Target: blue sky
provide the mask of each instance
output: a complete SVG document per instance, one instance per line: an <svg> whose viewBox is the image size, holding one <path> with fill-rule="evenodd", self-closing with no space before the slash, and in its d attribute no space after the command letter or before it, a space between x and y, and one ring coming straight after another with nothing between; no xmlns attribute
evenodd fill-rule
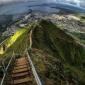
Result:
<svg viewBox="0 0 85 85"><path fill-rule="evenodd" d="M59 2L62 3L71 3L77 5L78 6L82 5L81 6L85 7L85 0L0 0L0 4L5 3L13 2L18 1L18 2L25 1L23 2L30 1L42 2L55 3Z"/></svg>
<svg viewBox="0 0 85 85"><path fill-rule="evenodd" d="M50 2L54 3L61 2L69 3L73 3L79 6L80 4L85 5L85 0L0 0L0 4L5 3L16 1L39 1L40 2L41 1L46 2Z"/></svg>
<svg viewBox="0 0 85 85"><path fill-rule="evenodd" d="M77 2L85 1L85 0L44 0L45 2L48 1L46 2L50 2L63 1L64 2L65 1L70 2L68 1L74 2L78 3ZM4 3L12 1L41 1L39 0L0 0L0 3ZM43 1L43 0L42 0L42 1Z"/></svg>
<svg viewBox="0 0 85 85"><path fill-rule="evenodd" d="M62 3L60 2L64 3L68 3L69 5L69 3L73 4L77 6L80 6L85 7L85 2L84 4L85 0L0 0L0 4L5 3L7 3L17 1L19 2L24 1L24 2L29 1L28 3L16 3L18 4L14 3L9 5L2 5L2 7L0 7L0 14L9 14L9 13L13 14L17 12L22 13L23 11L27 11L28 10L28 6L34 4L32 5L36 4L40 3L39 4L44 2L49 3L55 3L59 2ZM33 1L35 2L32 2ZM29 2L30 2L30 3L29 4ZM35 8L36 8L36 7L35 6Z"/></svg>
<svg viewBox="0 0 85 85"><path fill-rule="evenodd" d="M40 2L53 3L68 3L69 5L69 3L73 4L77 6L80 6L85 7L85 0L4 0L0 0L0 4L6 3L4 4L11 2L16 2L14 1L18 2L22 2L23 1L23 2L30 1Z"/></svg>

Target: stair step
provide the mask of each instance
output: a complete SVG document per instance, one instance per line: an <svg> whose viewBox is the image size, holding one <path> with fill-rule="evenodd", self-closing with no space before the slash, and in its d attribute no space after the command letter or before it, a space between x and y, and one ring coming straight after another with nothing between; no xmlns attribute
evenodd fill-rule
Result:
<svg viewBox="0 0 85 85"><path fill-rule="evenodd" d="M22 63L16 63L15 66L18 65L23 65L30 64L28 62L24 62Z"/></svg>
<svg viewBox="0 0 85 85"><path fill-rule="evenodd" d="M19 57L21 58L17 58L17 60L22 59L27 59L24 57Z"/></svg>
<svg viewBox="0 0 85 85"><path fill-rule="evenodd" d="M12 80L8 82L9 84L7 85L32 85L32 82L34 82L33 74L32 73L30 65L29 60L26 59L26 57L19 57L21 58L17 58L15 61L14 67L13 68L11 72L10 71L10 75L12 79Z"/></svg>
<svg viewBox="0 0 85 85"><path fill-rule="evenodd" d="M14 74L24 72L28 71L28 68L22 68L24 69L13 70L13 72Z"/></svg>
<svg viewBox="0 0 85 85"><path fill-rule="evenodd" d="M12 80L14 81L10 83L13 85L16 85L26 83L32 82L32 78L31 77L27 77L22 79Z"/></svg>
<svg viewBox="0 0 85 85"><path fill-rule="evenodd" d="M23 70L21 69L26 69L30 70L30 67L19 68L18 66L18 68L13 70L14 71Z"/></svg>
<svg viewBox="0 0 85 85"><path fill-rule="evenodd" d="M28 68L28 66L26 65L22 65L24 66L20 66L14 67L14 70L23 69L24 68Z"/></svg>
<svg viewBox="0 0 85 85"><path fill-rule="evenodd" d="M15 64L15 67L23 66L27 66L29 64L25 63L23 64Z"/></svg>
<svg viewBox="0 0 85 85"><path fill-rule="evenodd" d="M21 59L16 59L16 61L22 61L27 59L25 58L19 58Z"/></svg>
<svg viewBox="0 0 85 85"><path fill-rule="evenodd" d="M23 60L21 61L16 61L14 62L18 63L29 62L27 60Z"/></svg>
<svg viewBox="0 0 85 85"><path fill-rule="evenodd" d="M26 62L24 63L17 63L14 65L26 65L28 63Z"/></svg>
<svg viewBox="0 0 85 85"><path fill-rule="evenodd" d="M23 60L19 59L21 60L16 60L16 62L20 62L27 61L27 59L21 59Z"/></svg>
<svg viewBox="0 0 85 85"><path fill-rule="evenodd" d="M19 62L15 62L18 64L23 63L27 63L27 61L23 61Z"/></svg>
<svg viewBox="0 0 85 85"><path fill-rule="evenodd" d="M12 74L12 77L20 77L28 75L28 72L24 72L22 73L16 74Z"/></svg>

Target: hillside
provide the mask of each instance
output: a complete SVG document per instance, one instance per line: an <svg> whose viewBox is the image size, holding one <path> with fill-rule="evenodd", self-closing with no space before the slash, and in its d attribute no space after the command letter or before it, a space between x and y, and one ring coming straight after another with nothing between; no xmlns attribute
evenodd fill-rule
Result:
<svg viewBox="0 0 85 85"><path fill-rule="evenodd" d="M75 39L64 31L62 30L51 22L47 20L39 20L41 21L31 24L31 26L26 26L23 28L19 30L12 36L0 46L0 48L4 45L6 45L6 49L4 53L0 55L1 56L5 58L6 56L10 56L13 52L13 51L17 54L23 54L27 47L29 50L28 50L32 60L41 79L44 85L78 85L84 85L85 83L85 64L85 48L81 45L77 39ZM32 47L30 50L29 48L30 42L30 38L32 39ZM30 37L30 29L32 29L32 36Z"/></svg>
<svg viewBox="0 0 85 85"><path fill-rule="evenodd" d="M33 48L37 48L32 52L37 55L37 59L34 58L36 57L33 57L34 61L36 61L36 63L45 63L43 65L45 64L46 70L48 70L48 74L49 72L48 76L45 77L50 79L51 77L58 80L61 76L59 75L58 74L61 72L61 75L63 75L64 79L66 79L66 76L69 77L69 80L74 82L78 80L80 80L77 82L83 82L82 84L83 85L83 83L85 84L84 79L85 79L84 68L83 70L85 61L84 54L85 56L84 49L81 45L76 42L78 41L74 39L74 38L67 34L63 31L61 30L52 23L49 21L41 21L39 24L39 25L34 28L32 37L33 43ZM58 69L64 71L62 73L61 71L58 73L57 68L61 68L62 69ZM38 54L38 51L42 53ZM38 62L38 58L39 58L40 62ZM57 84L57 81L55 82L56 84L53 85L56 85ZM41 61L40 59L41 57L42 59ZM57 75L59 76L54 76ZM50 58L49 56L50 54ZM39 68L38 66L37 68ZM81 67L81 71L80 69ZM51 69L49 70L47 69ZM75 83L74 85L76 85ZM42 51L39 51L40 50Z"/></svg>

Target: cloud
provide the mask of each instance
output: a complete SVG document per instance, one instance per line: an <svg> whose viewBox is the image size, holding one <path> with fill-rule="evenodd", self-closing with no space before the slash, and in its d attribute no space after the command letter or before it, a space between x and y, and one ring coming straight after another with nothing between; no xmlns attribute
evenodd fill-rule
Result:
<svg viewBox="0 0 85 85"><path fill-rule="evenodd" d="M5 2L5 4L11 2L22 2L23 1L24 2L29 1L30 3L30 1L43 2L49 2L47 3L51 2L49 3L53 2L57 2L59 0L0 0L0 4L4 4Z"/></svg>
<svg viewBox="0 0 85 85"><path fill-rule="evenodd" d="M27 0L0 0L0 4L4 3L15 2L25 1L29 1Z"/></svg>
<svg viewBox="0 0 85 85"><path fill-rule="evenodd" d="M56 2L58 0L47 0L47 2Z"/></svg>
<svg viewBox="0 0 85 85"><path fill-rule="evenodd" d="M0 3L2 3L14 1L15 0L0 0Z"/></svg>
<svg viewBox="0 0 85 85"><path fill-rule="evenodd" d="M41 1L50 3L49 2L55 3L60 2L60 3L64 2L67 3L65 2L69 3L72 2L78 4L76 5L80 5L80 3L84 3L85 1L85 0L0 0L0 4L4 3L15 2L20 2L25 1L23 2L29 1L33 1L40 2Z"/></svg>

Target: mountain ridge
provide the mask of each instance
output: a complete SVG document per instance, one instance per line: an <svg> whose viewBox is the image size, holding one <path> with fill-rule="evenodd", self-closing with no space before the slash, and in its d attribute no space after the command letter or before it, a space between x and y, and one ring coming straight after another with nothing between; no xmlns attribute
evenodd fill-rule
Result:
<svg viewBox="0 0 85 85"><path fill-rule="evenodd" d="M10 56L13 52L13 51L17 54L21 54L28 48L29 53L33 61L37 71L38 71L39 75L43 82L44 83L47 85L49 85L49 82L51 85L60 84L62 80L63 84L64 85L66 85L68 83L74 85L76 85L78 83L84 85L85 83L84 78L85 80L85 73L84 69L85 65L85 57L84 59L85 53L85 48L80 44L76 42L75 38L74 38L66 33L64 30L62 30L50 21L48 20L40 20L40 21L32 23L31 26L26 26L22 29L19 30L19 31L10 37L7 41L3 43L1 47L5 44L8 45L10 45L9 47L7 46L6 50L3 55L0 55L2 58L6 56ZM30 39L30 30L32 30L32 38L31 36L32 42L32 47L33 48L29 49ZM19 33L22 32L22 34L18 37L17 38L18 34L17 33ZM11 39L13 41L15 41L10 44ZM55 68L52 67L56 66L55 67ZM60 81L57 80L59 79ZM26 31L23 31L24 30Z"/></svg>

